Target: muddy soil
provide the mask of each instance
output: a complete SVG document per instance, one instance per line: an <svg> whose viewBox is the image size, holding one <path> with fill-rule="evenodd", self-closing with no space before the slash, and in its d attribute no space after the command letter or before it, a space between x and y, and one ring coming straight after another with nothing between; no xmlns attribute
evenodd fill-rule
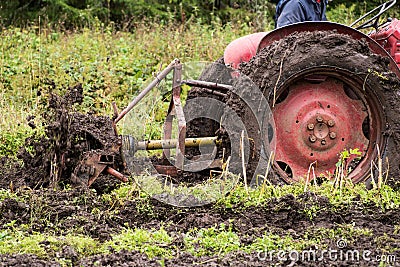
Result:
<svg viewBox="0 0 400 267"><path fill-rule="evenodd" d="M109 152L118 139L113 130L112 122L109 117L75 112L74 106L80 104L83 99L82 91L83 91L81 84L67 89L65 95L61 96L55 94L51 94L45 107L47 111L40 115L46 123L44 135L35 134L25 140L25 146L20 148L17 155L17 160L9 158L2 158L0 164L0 188L8 188L15 189L23 187L34 189L45 187L56 187L71 184L78 185L84 183L84 181L75 181L71 180L76 167L82 159L86 152L94 150L100 152L105 151L115 157L116 164L122 164L118 154ZM35 117L28 117L28 123L32 128L36 128L32 120Z"/></svg>
<svg viewBox="0 0 400 267"><path fill-rule="evenodd" d="M122 228L127 226L148 229L158 229L162 226L174 239L168 246L182 247L184 234L190 230L217 226L221 224L230 225L243 244L249 244L263 235L265 231L283 235L302 236L308 231L310 239L318 237L318 232L312 229L335 229L338 225L349 224L371 230L373 234L353 236L346 249L362 251L368 248L373 255L381 253L381 247L397 248L396 256L400 258L399 233L394 229L400 222L400 209L384 212L372 205L367 205L357 202L339 209L334 209L326 198L310 193L306 193L297 197L291 195L271 200L267 205L244 208L242 203L237 203L238 206L227 208L216 205L187 209L181 209L163 205L156 201L145 202L137 200L118 205L112 209L101 201L101 197L91 191L83 192L76 189L54 193L52 190L42 190L30 192L37 203L24 203L9 199L2 202L0 208L2 229L8 223L15 220L14 227L32 221L31 213L36 212L31 231L44 233L49 232L62 235L78 224L82 234L104 241L110 239L112 234L120 232ZM298 266L320 266L318 262L293 262L274 259L266 261L258 252L251 253L233 252L223 257L213 256L196 257L187 253L180 254L178 250L172 259L164 259L165 266L248 266L267 266L272 264ZM74 266L161 266L160 258L148 258L146 254L135 251L112 251L108 254L78 259L78 253L70 247L64 247L60 255L48 255L55 259L60 257L71 260ZM58 266L55 261L44 260L32 255L0 255L0 266ZM354 266L355 262L350 260L348 262L325 259L324 266ZM312 219L303 212L304 208L314 205L319 204L319 210ZM361 266L376 266L376 262L363 261L355 263ZM336 240L324 239L325 243L336 249ZM100 211L101 216L91 213L94 208ZM43 219L43 216L50 214L50 218ZM35 207L43 207L39 212ZM137 208L146 205L146 209ZM45 241L42 245L47 246Z"/></svg>
<svg viewBox="0 0 400 267"><path fill-rule="evenodd" d="M108 175L101 175L92 186L92 191L70 177L85 153L92 150L107 151L117 142L110 118L75 112L73 106L82 102L82 86L71 87L64 97L52 95L48 104L49 112L43 115L47 123L45 136L32 136L18 154L19 161L3 158L0 163L0 188L14 190L17 195L30 196L25 202L7 198L0 203L0 229L29 225L32 232L49 233L64 235L78 225L80 233L101 241L110 240L112 235L121 232L126 226L150 229L164 228L174 239L168 246L178 248L171 259L150 258L138 251L112 251L108 254L81 258L73 248L65 246L60 254L49 254L47 260L28 254L0 255L0 266L61 266L54 259L61 258L69 260L73 266L271 266L378 266L377 262L361 260L361 262L347 261L337 261L325 258L323 262L279 260L275 257L267 261L258 252L248 253L237 251L218 257L218 252L214 250L214 256L197 257L187 253L180 253L179 248L183 247L183 236L190 230L217 226L221 224L230 225L243 244L249 244L267 232L284 236L289 233L293 238L302 237L307 233L310 239L319 237L319 233L313 230L319 228L334 230L340 225L349 224L371 230L372 235L355 235L345 249L362 251L368 248L374 256L391 247L391 253L400 259L399 231L400 219L400 210L396 208L384 211L374 205L355 200L341 207L333 207L326 198L307 192L297 197L289 195L274 199L263 205L246 207L245 203L236 203L229 207L214 204L193 208L178 208L166 205L154 200L136 199L111 205L102 199L103 194L109 192L119 184L118 180ZM268 77L276 75L276 60L281 60L283 52L291 46L309 54L309 42L301 43L296 40L314 40L319 46L322 36L305 34L304 38L294 36L273 44L248 63L241 66L242 71L260 85L261 89L273 86ZM189 135L212 135L219 131L218 125L200 120L189 126ZM387 73L389 80L384 86L386 94L394 97L390 102L394 120L400 120L395 107L395 103L400 94L395 97L389 91L399 89L398 83L391 73ZM234 94L228 93L225 100L246 118L252 118ZM386 60L371 54L377 64L374 70L386 72ZM323 45L332 48L341 44L335 43L335 33L329 33L324 40L331 40ZM395 144L399 143L397 124L392 124L390 130ZM358 49L368 51L364 41L349 42ZM118 153L113 151L116 169L123 171ZM304 210L318 204L318 209L311 218ZM335 249L336 241L325 238L322 242ZM250 164L250 171L256 170L260 154ZM193 91L188 97L194 97L205 92ZM387 153L392 153L397 147L391 147ZM63 186L69 186L73 189L63 190ZM396 175L398 164L393 168ZM253 126L250 119L249 129ZM254 137L256 132L249 131ZM49 245L43 242L42 247Z"/></svg>

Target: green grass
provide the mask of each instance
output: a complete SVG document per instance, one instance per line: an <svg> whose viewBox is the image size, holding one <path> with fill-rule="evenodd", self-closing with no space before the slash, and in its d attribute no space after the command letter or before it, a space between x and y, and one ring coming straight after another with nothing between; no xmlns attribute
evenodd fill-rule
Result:
<svg viewBox="0 0 400 267"><path fill-rule="evenodd" d="M95 27L76 32L55 32L49 29L36 27L22 29L18 28L4 29L0 34L1 39L0 74L0 112L9 116L1 116L0 125L0 155L14 154L23 141L33 130L27 126L26 118L30 115L38 115L43 109L42 103L50 92L63 93L66 88L81 83L84 89L84 103L78 108L82 111L93 111L99 114L112 115L111 102L115 101L120 109L124 108L143 87L145 81L151 79L154 74L161 70L175 58L180 58L182 62L199 61L207 61L212 62L222 56L224 48L228 43L237 37L251 32L250 28L228 25L222 27L218 25L206 26L197 23L183 26L160 26L156 24L139 25L133 32L121 32L111 28ZM160 110L163 115L167 110ZM161 125L155 123L155 128ZM154 134L159 136L159 130ZM207 44L213 44L212 48Z"/></svg>
<svg viewBox="0 0 400 267"><path fill-rule="evenodd" d="M127 229L121 232L120 234L114 235L111 241L108 241L103 244L103 248L111 247L116 251L120 251L124 249L130 251L134 250L139 251L146 254L150 257L160 256L161 257L171 257L173 252L174 251L172 247L168 247L169 243L171 243L173 239L164 229L154 230L146 230L138 228L136 229Z"/></svg>

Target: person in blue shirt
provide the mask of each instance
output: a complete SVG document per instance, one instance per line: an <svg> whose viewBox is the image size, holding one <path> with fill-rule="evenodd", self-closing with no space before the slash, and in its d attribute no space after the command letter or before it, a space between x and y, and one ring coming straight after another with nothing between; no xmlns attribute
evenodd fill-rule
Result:
<svg viewBox="0 0 400 267"><path fill-rule="evenodd" d="M299 22L308 21L326 21L326 7L329 0L280 0L276 6L275 23L275 28L277 28L291 24Z"/></svg>
<svg viewBox="0 0 400 267"><path fill-rule="evenodd" d="M329 0L280 0L277 4L276 8L275 23L275 28L277 28L291 24L307 21L326 21L326 7ZM224 63L233 67L233 68L237 68L240 63L249 61L257 53L258 45L268 32L258 32L237 39L231 42L226 48L224 52Z"/></svg>

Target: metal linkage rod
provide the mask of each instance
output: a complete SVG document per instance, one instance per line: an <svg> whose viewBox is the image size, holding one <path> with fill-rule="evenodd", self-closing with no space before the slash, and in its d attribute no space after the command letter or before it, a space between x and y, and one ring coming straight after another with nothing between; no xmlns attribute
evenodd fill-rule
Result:
<svg viewBox="0 0 400 267"><path fill-rule="evenodd" d="M231 85L221 84L213 82L202 81L198 80L184 80L183 79L182 84L186 84L190 86L194 86L211 89L215 90L230 91L234 88Z"/></svg>
<svg viewBox="0 0 400 267"><path fill-rule="evenodd" d="M162 71L158 74L152 82L137 96L134 99L117 117L114 121L114 124L118 123L139 101L149 92L156 86L158 85L158 83L168 75L170 71L172 71L177 63L179 63L179 59L175 59Z"/></svg>

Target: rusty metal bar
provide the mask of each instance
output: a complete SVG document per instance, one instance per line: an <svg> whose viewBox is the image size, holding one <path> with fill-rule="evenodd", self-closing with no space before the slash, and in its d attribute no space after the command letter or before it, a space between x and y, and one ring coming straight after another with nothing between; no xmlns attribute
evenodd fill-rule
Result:
<svg viewBox="0 0 400 267"><path fill-rule="evenodd" d="M150 150L163 149L163 148L167 149L176 148L177 146L178 140L176 139L167 139L165 140L153 140L143 141L137 142L136 150ZM185 147L196 147L203 146L220 145L222 140L218 140L217 137L200 137L198 138L186 138L184 142Z"/></svg>
<svg viewBox="0 0 400 267"><path fill-rule="evenodd" d="M173 101L171 100L167 116L166 117L164 124L164 137L163 135L164 140L168 140L171 138L172 134L172 124L174 115L175 115L173 107ZM163 158L169 158L170 156L170 150L163 150Z"/></svg>
<svg viewBox="0 0 400 267"><path fill-rule="evenodd" d="M181 86L182 68L182 64L177 64L174 69L173 86L173 96L172 94L173 104L175 109L176 117L178 121L178 142L176 148L176 157L175 164L177 168L183 170L185 150L186 126L186 121L181 102Z"/></svg>
<svg viewBox="0 0 400 267"><path fill-rule="evenodd" d="M227 94L219 92L220 91L216 91L211 89L203 88L202 91L212 94L223 97L225 97Z"/></svg>
<svg viewBox="0 0 400 267"><path fill-rule="evenodd" d="M184 80L183 79L182 84L186 84L190 86L194 86L211 89L216 90L231 91L233 88L233 86L224 84L219 84L214 82L210 82L197 80Z"/></svg>
<svg viewBox="0 0 400 267"><path fill-rule="evenodd" d="M128 180L128 178L123 175L123 174L112 168L108 166L105 170L107 173L115 177L121 181L123 182L127 182Z"/></svg>
<svg viewBox="0 0 400 267"><path fill-rule="evenodd" d="M178 175L178 170L175 166L169 165L153 165L157 172L161 174L173 177L177 177ZM222 160L220 159L215 159L217 160L213 160L208 167L210 169L218 168L221 169L223 164ZM199 164L204 164L201 162L195 162L190 165Z"/></svg>
<svg viewBox="0 0 400 267"><path fill-rule="evenodd" d="M175 59L162 71L158 74L152 82L137 96L134 99L118 116L114 121L114 124L118 123L141 99L152 89L156 86L157 86L159 82L167 76L171 70L173 70L175 66L179 61L180 60Z"/></svg>
<svg viewBox="0 0 400 267"><path fill-rule="evenodd" d="M117 118L119 113L117 106L115 102L112 102L113 111L114 111L113 119ZM113 129L116 136L118 136L118 131L115 123L113 123Z"/></svg>

